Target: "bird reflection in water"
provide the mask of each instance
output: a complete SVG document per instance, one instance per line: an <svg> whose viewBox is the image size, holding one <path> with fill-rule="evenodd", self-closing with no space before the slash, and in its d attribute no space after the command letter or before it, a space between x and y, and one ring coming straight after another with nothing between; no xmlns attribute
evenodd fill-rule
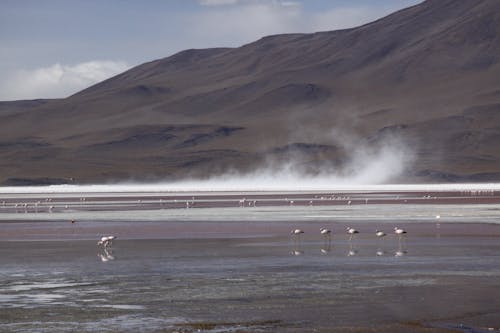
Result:
<svg viewBox="0 0 500 333"><path fill-rule="evenodd" d="M398 257L402 257L407 255L408 251L406 250L398 250L395 252L395 256Z"/></svg>
<svg viewBox="0 0 500 333"><path fill-rule="evenodd" d="M355 247L351 241L349 244L349 250L347 254L347 256L351 257L354 256L358 255L359 253L359 251L356 246Z"/></svg>
<svg viewBox="0 0 500 333"><path fill-rule="evenodd" d="M292 249L294 250L290 251L290 254L293 256L300 256L304 254L304 251L299 249Z"/></svg>
<svg viewBox="0 0 500 333"><path fill-rule="evenodd" d="M329 243L325 243L323 247L320 250L320 252L322 255L326 255L330 253L332 248L331 243L332 242L327 242Z"/></svg>
<svg viewBox="0 0 500 333"><path fill-rule="evenodd" d="M113 253L113 250L110 248L104 247L102 248L101 248L97 255L99 259L103 262L107 262L115 260L116 258Z"/></svg>
<svg viewBox="0 0 500 333"><path fill-rule="evenodd" d="M402 257L407 255L408 253L408 249L407 251L406 247L405 247L400 244L399 245L396 251L395 252L394 256L397 257Z"/></svg>

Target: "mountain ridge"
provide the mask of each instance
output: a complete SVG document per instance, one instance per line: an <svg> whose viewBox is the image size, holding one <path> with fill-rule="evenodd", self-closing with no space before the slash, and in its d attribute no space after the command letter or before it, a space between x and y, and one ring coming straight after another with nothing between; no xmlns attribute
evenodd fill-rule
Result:
<svg viewBox="0 0 500 333"><path fill-rule="evenodd" d="M294 147L295 164L313 174L319 172L325 164L327 170L344 168L350 157L349 148L354 151L359 146L378 150L387 136L395 137L407 145L415 159L405 173L394 180L423 181L446 181L482 178L500 181L500 125L500 83L497 79L500 73L500 2L492 0L468 1L446 1L428 0L356 28L307 34L287 34L268 36L236 48L191 49L143 64L63 99L34 102L0 102L0 183L13 179L75 179L79 182L119 181L130 179L177 179L188 176L205 177L231 170L250 171L272 160L283 160L283 147ZM28 148L23 154L15 150L16 143ZM225 128L239 128L228 132L216 132ZM321 151L318 146L332 147Z"/></svg>

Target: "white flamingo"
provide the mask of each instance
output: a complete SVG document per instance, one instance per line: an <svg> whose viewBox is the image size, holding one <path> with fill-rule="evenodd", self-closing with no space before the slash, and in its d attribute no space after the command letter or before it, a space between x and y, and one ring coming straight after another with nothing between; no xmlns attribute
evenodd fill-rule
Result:
<svg viewBox="0 0 500 333"><path fill-rule="evenodd" d="M304 233L304 231L300 229L296 228L298 229L293 229L291 232L292 237L294 237L294 239L300 241L300 235Z"/></svg>
<svg viewBox="0 0 500 333"><path fill-rule="evenodd" d="M403 229L399 227L394 227L394 233L400 238L398 239L402 240L400 239L408 233Z"/></svg>
<svg viewBox="0 0 500 333"><path fill-rule="evenodd" d="M350 227L347 227L346 229L348 234L350 235L349 241L351 241L355 234L359 234L359 231L354 228Z"/></svg>
<svg viewBox="0 0 500 333"><path fill-rule="evenodd" d="M323 227L321 228L320 229L320 234L324 236L325 240L330 240L331 238L331 230Z"/></svg>
<svg viewBox="0 0 500 333"><path fill-rule="evenodd" d="M96 243L99 245L104 246L102 247L107 248L111 246L112 246L113 240L114 240L118 237L111 235L109 236L105 236L101 237L101 239Z"/></svg>

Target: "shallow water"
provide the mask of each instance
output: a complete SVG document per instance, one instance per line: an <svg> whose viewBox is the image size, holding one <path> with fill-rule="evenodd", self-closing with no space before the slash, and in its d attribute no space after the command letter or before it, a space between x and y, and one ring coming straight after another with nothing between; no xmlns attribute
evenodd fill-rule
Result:
<svg viewBox="0 0 500 333"><path fill-rule="evenodd" d="M93 241L5 242L1 244L0 295L0 331L33 332L107 332L146 332L183 330L190 331L190 326L177 326L188 323L221 323L221 327L212 327L204 331L229 331L246 324L249 331L292 331L299 328L318 328L343 326L355 318L356 325L375 325L396 321L448 318L461 313L465 304L472 304L475 311L491 311L500 305L495 289L500 283L500 243L497 237L481 237L477 239L458 237L440 238L417 237L400 242L392 237L381 242L370 239L334 239L331 245L322 241L303 240L296 242L283 238L140 240L121 240L109 252L97 249Z"/></svg>

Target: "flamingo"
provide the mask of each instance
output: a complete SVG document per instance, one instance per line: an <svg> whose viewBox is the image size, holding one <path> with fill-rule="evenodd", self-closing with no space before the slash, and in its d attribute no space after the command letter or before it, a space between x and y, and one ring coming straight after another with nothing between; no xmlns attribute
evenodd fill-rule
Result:
<svg viewBox="0 0 500 333"><path fill-rule="evenodd" d="M298 229L294 229L291 231L292 237L293 237L299 241L300 241L300 235L304 233L304 231L300 229L296 228Z"/></svg>
<svg viewBox="0 0 500 333"><path fill-rule="evenodd" d="M112 235L108 236L105 236L101 237L101 239L96 243L99 245L101 245L105 247L103 248L107 248L111 246L113 242L117 237Z"/></svg>
<svg viewBox="0 0 500 333"><path fill-rule="evenodd" d="M327 239L331 239L331 230L323 227L321 228L320 229L320 233L325 237L325 241Z"/></svg>
<svg viewBox="0 0 500 333"><path fill-rule="evenodd" d="M351 241L354 235L359 233L359 231L351 227L347 227L346 229L348 234L350 235L349 241Z"/></svg>
<svg viewBox="0 0 500 333"><path fill-rule="evenodd" d="M407 234L407 232L403 229L398 227L394 227L394 232L397 236L398 235L400 241L402 236Z"/></svg>

